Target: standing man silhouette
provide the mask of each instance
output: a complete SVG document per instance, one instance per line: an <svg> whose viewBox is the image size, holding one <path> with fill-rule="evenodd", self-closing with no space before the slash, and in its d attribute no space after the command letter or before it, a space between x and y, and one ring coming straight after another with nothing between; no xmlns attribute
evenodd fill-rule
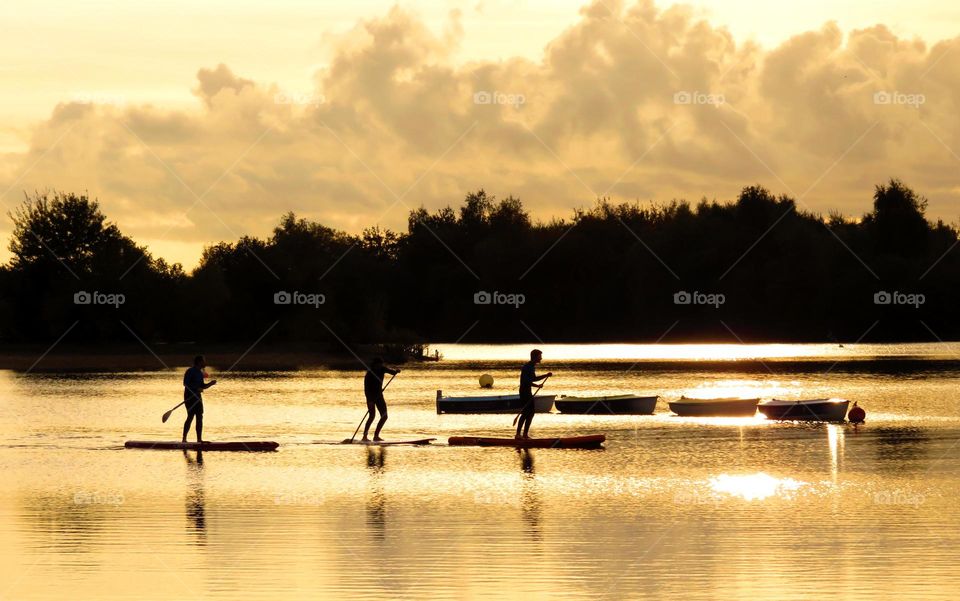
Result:
<svg viewBox="0 0 960 601"><path fill-rule="evenodd" d="M216 384L216 380L212 380L208 383L204 382L206 375L204 371L206 365L204 355L197 355L194 359L194 365L186 370L183 379L185 404L187 411L187 417L183 427L182 442L187 442L187 436L192 422L196 417L196 434L198 443L206 442L202 440L203 409L202 391Z"/></svg>
<svg viewBox="0 0 960 601"><path fill-rule="evenodd" d="M533 397L533 388L542 388L543 384L536 383L553 375L551 371L542 376L536 376L536 365L542 361L542 351L535 349L530 352L530 361L523 365L521 369L519 392L522 408L517 424L516 439L529 438L529 431L535 411L535 403Z"/></svg>
<svg viewBox="0 0 960 601"><path fill-rule="evenodd" d="M388 418L387 408L383 393L383 378L386 373L393 375L400 373L399 369L394 370L386 367L381 357L375 357L366 373L364 379L364 389L368 410L369 417L365 426L362 441L369 441L368 433L378 409L380 413L380 419L375 430L374 441L379 442L383 440L380 436L381 431Z"/></svg>

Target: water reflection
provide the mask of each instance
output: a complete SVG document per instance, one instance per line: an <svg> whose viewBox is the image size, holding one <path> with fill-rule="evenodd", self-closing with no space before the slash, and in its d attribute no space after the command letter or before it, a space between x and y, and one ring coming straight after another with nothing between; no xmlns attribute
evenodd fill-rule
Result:
<svg viewBox="0 0 960 601"><path fill-rule="evenodd" d="M845 427L837 424L827 424L827 438L830 457L831 483L837 484L838 480L838 475L842 468L842 462L844 454L845 436Z"/></svg>
<svg viewBox="0 0 960 601"><path fill-rule="evenodd" d="M903 462L920 460L926 457L931 440L926 431L918 427L876 427L871 429L876 437L877 447L878 469L901 470Z"/></svg>
<svg viewBox="0 0 960 601"><path fill-rule="evenodd" d="M791 478L777 478L761 472L756 474L738 475L722 474L710 479L710 485L713 491L739 497L747 501L762 500L775 496L787 498L804 484Z"/></svg>
<svg viewBox="0 0 960 601"><path fill-rule="evenodd" d="M535 468L533 452L528 449L518 449L521 465L521 484L520 495L522 516L525 526L525 530L534 542L540 542L543 536L541 520L542 512L542 498L535 472Z"/></svg>
<svg viewBox="0 0 960 601"><path fill-rule="evenodd" d="M188 486L186 498L186 515L188 522L188 528L192 530L196 538L195 542L202 547L206 544L205 490L204 473L204 463L202 451L191 452L184 449L183 453L187 466L187 478Z"/></svg>
<svg viewBox="0 0 960 601"><path fill-rule="evenodd" d="M369 475L369 487L370 495L367 501L366 509L367 511L366 522L370 529L371 537L377 542L384 542L386 534L386 498L384 488L384 474L386 451L383 447L369 446L366 449L366 462Z"/></svg>

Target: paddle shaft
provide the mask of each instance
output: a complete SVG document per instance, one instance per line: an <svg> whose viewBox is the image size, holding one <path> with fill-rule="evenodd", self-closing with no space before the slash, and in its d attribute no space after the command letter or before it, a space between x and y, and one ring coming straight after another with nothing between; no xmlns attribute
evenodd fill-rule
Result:
<svg viewBox="0 0 960 601"><path fill-rule="evenodd" d="M180 403L163 414L162 418L162 422L165 423L169 418L174 410L175 410L186 403L186 399Z"/></svg>
<svg viewBox="0 0 960 601"><path fill-rule="evenodd" d="M532 398L536 396L545 384L547 380L551 377L549 375L545 377L540 385L534 393L531 398L532 403ZM522 415L523 411L519 412L513 421L513 425L516 425L519 418Z"/></svg>
<svg viewBox="0 0 960 601"><path fill-rule="evenodd" d="M363 423L367 418L369 414L369 408L365 413L363 417L357 427L354 433L351 437L349 442L352 444L359 430ZM382 392L386 390L386 389L390 384L394 378L396 374L392 374L386 385L383 386Z"/></svg>

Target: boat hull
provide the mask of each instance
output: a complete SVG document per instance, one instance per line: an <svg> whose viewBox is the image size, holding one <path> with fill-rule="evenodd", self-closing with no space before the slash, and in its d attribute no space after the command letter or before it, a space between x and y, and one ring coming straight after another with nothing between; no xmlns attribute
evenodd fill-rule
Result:
<svg viewBox="0 0 960 601"><path fill-rule="evenodd" d="M555 400L555 406L560 413L570 414L650 415L654 413L658 397L643 397L631 395L621 395L617 396L579 397L563 397Z"/></svg>
<svg viewBox="0 0 960 601"><path fill-rule="evenodd" d="M437 414L515 414L520 412L523 406L519 395L499 395L501 396L473 397L438 397L436 403ZM539 395L534 398L534 407L535 413L548 413L553 409L555 395Z"/></svg>
<svg viewBox="0 0 960 601"><path fill-rule="evenodd" d="M268 441L234 441L198 443L192 442L185 443L174 441L125 441L125 448L152 450L184 450L207 451L236 451L259 452L274 451L279 447L279 443Z"/></svg>
<svg viewBox="0 0 960 601"><path fill-rule="evenodd" d="M683 398L679 401L673 401L668 403L671 410L679 416L686 417L753 417L756 413L759 399L691 399Z"/></svg>
<svg viewBox="0 0 960 601"><path fill-rule="evenodd" d="M516 439L512 438L478 437L469 436L449 437L448 444L452 446L510 447L515 448L546 448L569 449L580 449L601 448L606 439L604 434L573 437Z"/></svg>
<svg viewBox="0 0 960 601"><path fill-rule="evenodd" d="M776 400L758 405L758 409L767 419L776 420L789 420L835 422L841 422L845 420L849 404L849 400L823 399L816 400L784 401Z"/></svg>

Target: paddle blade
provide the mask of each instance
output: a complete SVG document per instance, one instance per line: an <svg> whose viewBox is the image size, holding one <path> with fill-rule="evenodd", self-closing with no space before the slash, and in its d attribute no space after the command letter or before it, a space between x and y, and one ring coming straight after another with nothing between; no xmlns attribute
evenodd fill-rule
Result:
<svg viewBox="0 0 960 601"><path fill-rule="evenodd" d="M168 420L171 415L173 411L174 410L170 410L166 412L165 412L162 417L162 422L164 423Z"/></svg>
<svg viewBox="0 0 960 601"><path fill-rule="evenodd" d="M340 443L343 444L353 444L353 439L345 439Z"/></svg>

